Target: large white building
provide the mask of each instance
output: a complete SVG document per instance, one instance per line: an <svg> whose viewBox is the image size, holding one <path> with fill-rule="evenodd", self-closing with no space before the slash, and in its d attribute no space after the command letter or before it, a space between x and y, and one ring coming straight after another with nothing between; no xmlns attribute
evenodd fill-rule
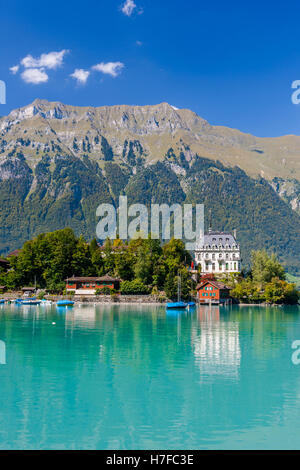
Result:
<svg viewBox="0 0 300 470"><path fill-rule="evenodd" d="M195 249L195 261L197 266L201 264L201 274L214 273L219 274L236 273L241 271L241 261L240 246L236 239L236 230L233 234L224 232L220 232L209 230L209 232L205 233L200 245Z"/></svg>

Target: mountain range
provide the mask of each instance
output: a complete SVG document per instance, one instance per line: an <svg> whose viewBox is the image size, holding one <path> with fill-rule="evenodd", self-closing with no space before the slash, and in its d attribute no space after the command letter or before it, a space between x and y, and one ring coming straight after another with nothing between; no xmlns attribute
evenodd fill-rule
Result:
<svg viewBox="0 0 300 470"><path fill-rule="evenodd" d="M89 239L95 236L97 206L104 201L117 205L119 194L127 194L130 203L205 203L206 215L212 209L214 230L237 230L245 267L249 262L251 250L261 248L276 252L291 274L300 274L300 136L293 135L271 138L259 138L235 129L211 125L192 111L185 109L178 109L166 103L150 106L78 107L36 99L32 104L15 110L0 120L0 250L4 255L39 233L69 226Z"/></svg>

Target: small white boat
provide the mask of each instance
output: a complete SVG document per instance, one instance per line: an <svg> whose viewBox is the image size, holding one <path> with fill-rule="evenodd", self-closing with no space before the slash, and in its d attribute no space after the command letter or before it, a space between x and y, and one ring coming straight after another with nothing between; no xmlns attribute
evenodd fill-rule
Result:
<svg viewBox="0 0 300 470"><path fill-rule="evenodd" d="M43 299L42 298L41 303L40 305L43 306L50 306L52 305L52 301L51 300Z"/></svg>
<svg viewBox="0 0 300 470"><path fill-rule="evenodd" d="M27 300L23 300L21 303L20 301L21 305L30 305L34 306L36 305L40 305L41 301L39 300L35 300L25 299Z"/></svg>

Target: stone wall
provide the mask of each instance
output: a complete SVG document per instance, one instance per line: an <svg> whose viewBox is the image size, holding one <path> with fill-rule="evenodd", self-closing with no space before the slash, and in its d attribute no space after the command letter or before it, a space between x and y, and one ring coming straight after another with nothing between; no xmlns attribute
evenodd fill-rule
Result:
<svg viewBox="0 0 300 470"><path fill-rule="evenodd" d="M76 303L101 303L106 304L110 303L123 304L163 304L168 300L163 296L145 295L121 295L115 294L117 295L86 296L82 296L78 295L74 296L66 295L68 296L56 295L45 295L45 298L51 300L55 302L59 300L72 300ZM2 298L6 299L11 300L22 297L23 293L21 292L14 292L10 293L5 293L0 295L0 299Z"/></svg>
<svg viewBox="0 0 300 470"><path fill-rule="evenodd" d="M72 298L76 302L99 303L110 303L123 304L127 303L142 304L159 303L163 303L167 300L163 297L148 295L115 295L109 296L111 295L91 296L77 296L77 295Z"/></svg>

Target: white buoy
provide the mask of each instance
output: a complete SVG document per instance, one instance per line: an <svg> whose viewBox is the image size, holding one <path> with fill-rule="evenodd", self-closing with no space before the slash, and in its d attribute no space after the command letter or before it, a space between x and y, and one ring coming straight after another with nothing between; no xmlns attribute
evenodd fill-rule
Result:
<svg viewBox="0 0 300 470"><path fill-rule="evenodd" d="M54 322L52 322L52 325L56 325L56 323Z"/></svg>

